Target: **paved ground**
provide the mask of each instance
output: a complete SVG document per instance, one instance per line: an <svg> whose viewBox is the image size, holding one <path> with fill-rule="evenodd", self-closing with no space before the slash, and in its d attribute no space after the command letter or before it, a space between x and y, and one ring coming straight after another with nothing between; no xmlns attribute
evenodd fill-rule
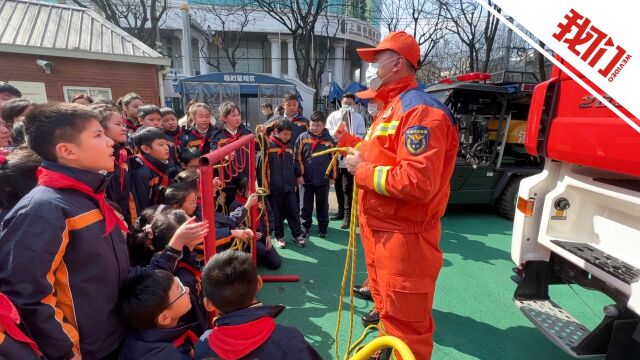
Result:
<svg viewBox="0 0 640 360"><path fill-rule="evenodd" d="M436 324L434 359L570 359L556 348L524 318L511 301L515 286L510 279L512 264L509 254L511 223L483 208L470 210L457 209L449 211L443 220L443 234L441 246L445 255L444 265L438 281L434 309ZM291 245L280 253L285 258L283 267L276 273L301 275L301 283L267 283L258 297L266 303L279 303L287 305L287 309L279 319L280 323L297 327L304 332L309 342L327 359L335 359L334 338L339 293L348 233L338 228L339 222L333 222L327 239L312 237L309 245L302 250ZM560 287L551 288L552 298L592 329L600 319L602 305L607 303L604 296L578 288ZM354 339L363 333L358 318L370 309L370 303L356 299L356 322L354 326ZM358 260L358 282L365 278L364 261L360 250ZM340 333L341 349L345 347L347 330ZM342 317L347 319L344 327L348 328L348 314L345 310ZM263 274L272 273L262 269Z"/></svg>

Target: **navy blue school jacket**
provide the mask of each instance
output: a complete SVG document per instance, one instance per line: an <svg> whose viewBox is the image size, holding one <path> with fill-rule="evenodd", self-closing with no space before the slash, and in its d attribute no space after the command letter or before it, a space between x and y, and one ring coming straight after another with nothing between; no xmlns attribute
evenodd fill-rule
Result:
<svg viewBox="0 0 640 360"><path fill-rule="evenodd" d="M163 131L167 137L168 143L170 150L170 155L175 164L180 164L180 157L182 145L184 138L185 134L182 128L178 127L175 131L171 132L164 130Z"/></svg>
<svg viewBox="0 0 640 360"><path fill-rule="evenodd" d="M309 129L309 120L304 117L301 113L299 113L292 117L286 116L286 118L292 122L293 127L292 132L292 137L290 141L295 142L300 135L305 132Z"/></svg>
<svg viewBox="0 0 640 360"><path fill-rule="evenodd" d="M38 345L48 359L69 359L74 356L73 349L79 347L85 359L101 358L117 348L124 336L124 324L117 307L119 286L131 272L126 241L121 231L117 226L105 235L105 221L94 200L88 195L75 190L38 186L17 203L2 223L0 234L0 290L12 301L21 315L26 332ZM42 166L75 179L87 185L97 193L105 189L109 177L97 173L69 167L44 160ZM177 258L159 257L163 264L154 268L173 271Z"/></svg>
<svg viewBox="0 0 640 360"><path fill-rule="evenodd" d="M244 360L253 359L270 360L274 359L301 360L311 360L322 359L315 349L305 340L303 334L298 330L294 328L275 324L275 318L283 312L285 307L281 305L265 305L259 304L254 306L232 312L221 316L215 320L213 330L207 331L196 345L195 352L195 359L205 359L211 357L215 359L233 359Z"/></svg>
<svg viewBox="0 0 640 360"><path fill-rule="evenodd" d="M106 194L107 198L117 204L122 210L122 214L130 227L136 223L138 212L132 191L132 186L131 171L129 165L129 159L133 154L126 144L116 144L114 148L115 163L114 170L111 174L111 178L106 189Z"/></svg>
<svg viewBox="0 0 640 360"><path fill-rule="evenodd" d="M191 330L198 336L202 335L209 327L208 314L204 306L202 298L201 289L202 263L198 259L196 253L185 248L183 251L183 256L178 263L174 273L180 280L183 285L189 288L190 292L189 294L192 306L190 310L180 319L182 323L193 324Z"/></svg>
<svg viewBox="0 0 640 360"><path fill-rule="evenodd" d="M334 164L328 178L326 172L331 162L332 155L329 154L314 158L311 155L334 147L334 141L328 130L324 129L322 133L318 136L314 136L309 130L298 137L295 147L295 158L303 174L305 185L312 185L317 186L328 185L330 179L335 179L336 173L336 166Z"/></svg>
<svg viewBox="0 0 640 360"><path fill-rule="evenodd" d="M263 184L272 194L290 192L295 192L297 187L296 178L302 175L299 167L294 160L294 153L293 142L289 141L284 149L270 138L266 158L262 165L267 168L265 170L268 179L267 184Z"/></svg>
<svg viewBox="0 0 640 360"><path fill-rule="evenodd" d="M225 146L237 140L241 137L253 133L244 124L240 124L235 135L233 135L223 126L217 128L212 134L210 142L210 150L213 151ZM237 186L237 182L242 178L248 177L249 171L248 161L249 157L247 152L243 149L236 151L236 161L240 161L244 160L244 169L237 174L226 184L232 186ZM228 174L224 177L228 179L229 175Z"/></svg>
<svg viewBox="0 0 640 360"><path fill-rule="evenodd" d="M26 344L18 341L12 338L7 334L2 334L0 331L0 359L6 359L10 360L14 359L27 360L37 360L41 358L35 354L33 350Z"/></svg>
<svg viewBox="0 0 640 360"><path fill-rule="evenodd" d="M161 204L162 177L150 168L137 156L130 159L130 166L132 173L132 184L136 207L142 210L152 206ZM144 157L151 165L168 177L169 183L177 173L177 169L171 161L164 162L156 159L148 155L139 155Z"/></svg>
<svg viewBox="0 0 640 360"><path fill-rule="evenodd" d="M195 150L199 152L203 155L210 152L210 143L212 135L217 128L212 125L210 125L206 133L204 134L199 133L195 128L189 129L185 129L183 137L181 143L181 149L187 148L191 150Z"/></svg>
<svg viewBox="0 0 640 360"><path fill-rule="evenodd" d="M190 356L195 340L197 337L188 333L194 324L166 329L155 328L151 329L134 331L127 335L120 351L119 360L190 360L194 358Z"/></svg>

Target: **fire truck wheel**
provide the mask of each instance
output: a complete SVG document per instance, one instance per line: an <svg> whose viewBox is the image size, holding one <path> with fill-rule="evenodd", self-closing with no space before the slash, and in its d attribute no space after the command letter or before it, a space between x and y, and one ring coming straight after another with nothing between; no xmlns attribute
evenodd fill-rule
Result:
<svg viewBox="0 0 640 360"><path fill-rule="evenodd" d="M512 220L514 217L516 207L518 190L521 177L516 176L510 179L508 183L503 190L497 202L497 209L499 214L507 219Z"/></svg>

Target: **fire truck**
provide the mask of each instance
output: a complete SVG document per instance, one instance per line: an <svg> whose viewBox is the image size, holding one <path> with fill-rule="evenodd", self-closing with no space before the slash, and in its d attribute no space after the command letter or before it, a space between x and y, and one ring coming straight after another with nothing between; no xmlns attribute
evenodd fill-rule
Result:
<svg viewBox="0 0 640 360"><path fill-rule="evenodd" d="M536 86L533 92L524 145L529 154L544 159L544 167L541 173L522 179L519 188L513 229L511 255L516 266L512 278L517 284L514 296L515 304L531 322L554 343L575 358L640 359L640 134L560 69L554 66L550 79ZM603 308L600 324L589 329L549 297L549 286L578 286L603 293L611 302ZM627 111L605 94L606 99L627 115ZM597 89L588 79L581 77L585 82ZM574 72L570 65L558 58Z"/></svg>
<svg viewBox="0 0 640 360"><path fill-rule="evenodd" d="M451 181L451 189L449 204L492 204L502 216L512 220L515 211L516 197L519 181L524 177L540 172L542 165L538 157L527 154L524 147L524 137L532 90L539 81L534 73L526 72L504 71L492 74L476 72L458 75L452 78L443 79L439 83L429 86L425 91L437 98L450 109L456 120L460 134L458 155Z"/></svg>

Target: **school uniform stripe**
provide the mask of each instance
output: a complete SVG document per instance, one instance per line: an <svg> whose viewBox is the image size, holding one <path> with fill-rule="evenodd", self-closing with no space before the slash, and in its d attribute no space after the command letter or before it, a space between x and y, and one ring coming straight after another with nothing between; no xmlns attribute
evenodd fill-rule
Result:
<svg viewBox="0 0 640 360"><path fill-rule="evenodd" d="M75 230L81 229L103 219L103 217L99 209L95 209L66 220L66 227L62 235L62 241L49 271L45 277L51 286L52 292L40 301L51 306L54 311L54 316L73 344L74 352L80 354L78 327L76 320L75 311L73 303L68 272L63 260L64 255L69 241L69 232ZM65 319L71 323L64 322Z"/></svg>

